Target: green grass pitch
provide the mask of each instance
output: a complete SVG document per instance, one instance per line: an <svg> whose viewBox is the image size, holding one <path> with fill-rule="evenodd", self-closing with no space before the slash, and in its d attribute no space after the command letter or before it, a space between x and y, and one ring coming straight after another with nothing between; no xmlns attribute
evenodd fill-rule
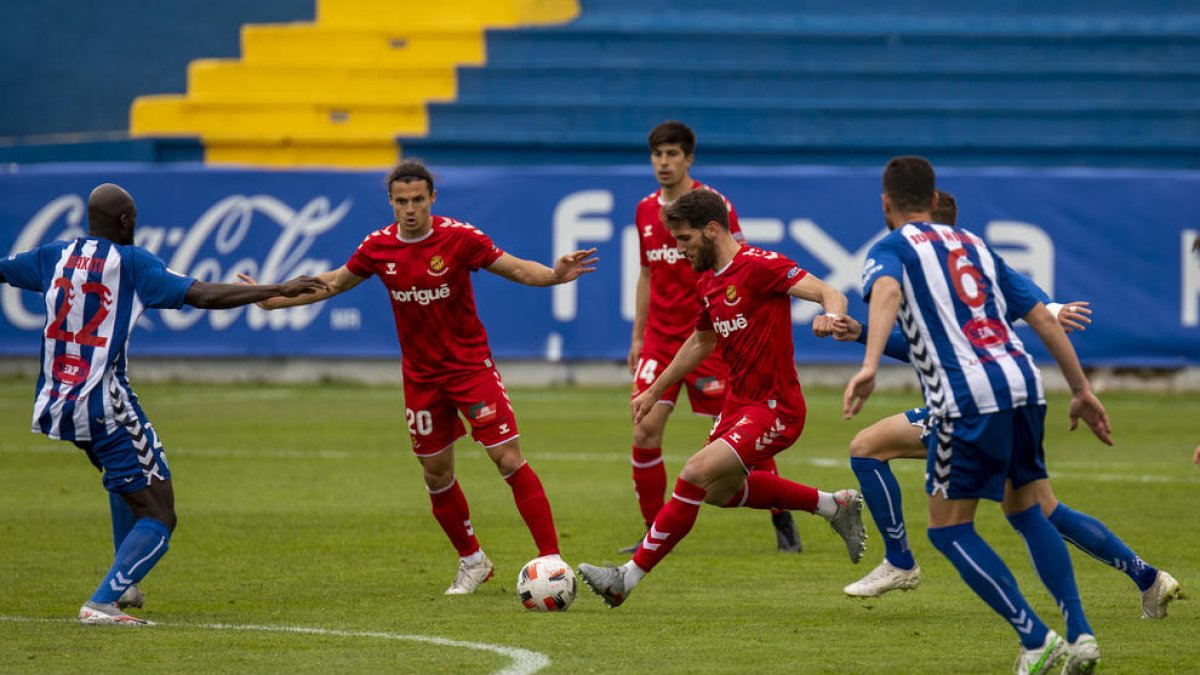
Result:
<svg viewBox="0 0 1200 675"><path fill-rule="evenodd" d="M71 621L110 563L112 553L105 493L82 452L28 432L32 382L0 381L0 570L7 592L0 618L0 672L406 672L485 673L533 663L456 643L477 643L534 651L550 659L543 672L791 673L1007 673L1018 648L1013 632L970 592L924 536L923 464L897 461L913 547L924 572L921 588L866 602L845 598L840 588L870 570L883 555L874 527L864 563L851 566L841 543L816 516L796 515L806 549L799 555L777 554L767 513L705 507L691 534L618 610L609 610L583 587L568 613L527 613L514 597L515 574L535 552L504 484L478 445L460 441L457 468L479 536L498 572L475 596L444 597L457 558L433 519L404 428L400 388L164 385L139 387L140 399L164 441L173 471L180 523L169 553L142 586L149 601L139 615L161 623L150 629L84 628ZM1107 449L1083 430L1067 434L1065 397L1050 401L1047 446L1054 485L1060 499L1105 521L1150 563L1170 570L1194 598L1200 598L1200 471L1189 461L1200 436L1200 395L1105 394L1118 445ZM568 563L624 561L616 551L642 534L630 483L627 391L618 389L526 389L513 391L524 452L547 486ZM1140 595L1126 576L1071 549L1084 601L1110 673L1200 672L1200 599L1178 601L1165 621L1140 620ZM879 393L857 421L840 418L840 391L809 389L809 418L800 442L777 458L783 474L828 490L856 485L845 454L857 428L918 403L916 393ZM994 506L982 505L978 526L1009 564L1036 609L1055 628L1063 624L1018 538ZM666 456L671 481L707 432L707 423L680 410L668 429ZM322 629L326 632L281 632L286 628Z"/></svg>

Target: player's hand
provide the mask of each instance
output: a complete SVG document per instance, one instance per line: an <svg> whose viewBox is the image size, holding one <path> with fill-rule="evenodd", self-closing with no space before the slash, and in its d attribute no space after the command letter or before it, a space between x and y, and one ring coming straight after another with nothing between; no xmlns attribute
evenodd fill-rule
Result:
<svg viewBox="0 0 1200 675"><path fill-rule="evenodd" d="M643 340L639 338L631 341L631 345L627 357L627 364L630 374L636 377L636 370L640 356L640 352L643 344Z"/></svg>
<svg viewBox="0 0 1200 675"><path fill-rule="evenodd" d="M237 276L241 283L247 285L259 285L256 279L244 273L239 273ZM272 304L270 299L261 301L255 303L256 306L265 310L270 310L275 308Z"/></svg>
<svg viewBox="0 0 1200 675"><path fill-rule="evenodd" d="M833 331L833 338L837 341L856 341L862 333L862 323L847 315L841 315L835 323Z"/></svg>
<svg viewBox="0 0 1200 675"><path fill-rule="evenodd" d="M631 406L632 420L634 425L639 424L642 419L652 410L657 401L658 395L653 393L652 390L648 390L631 400Z"/></svg>
<svg viewBox="0 0 1200 675"><path fill-rule="evenodd" d="M1200 466L1200 446L1197 446L1194 456L1193 460L1195 465Z"/></svg>
<svg viewBox="0 0 1200 675"><path fill-rule="evenodd" d="M329 285L323 280L317 277L302 275L294 278L282 284L280 292L281 296L290 298L320 292L326 292L330 290Z"/></svg>
<svg viewBox="0 0 1200 675"><path fill-rule="evenodd" d="M813 320L812 329L814 336L821 338L829 337L834 334L836 327L837 321L843 318L841 314L835 314L827 313L816 316Z"/></svg>
<svg viewBox="0 0 1200 675"><path fill-rule="evenodd" d="M1069 408L1070 430L1077 428L1078 421L1081 417L1096 437L1107 445L1113 445L1111 425L1103 405L1090 389L1085 389L1073 395Z"/></svg>
<svg viewBox="0 0 1200 675"><path fill-rule="evenodd" d="M874 390L876 382L876 371L864 367L851 379L846 388L843 399L843 411L844 419L850 419L860 412L863 406Z"/></svg>
<svg viewBox="0 0 1200 675"><path fill-rule="evenodd" d="M593 247L586 250L579 250L563 256L556 261L554 268L555 277L558 283L566 283L574 280L583 274L594 272L598 257L593 256L597 249Z"/></svg>
<svg viewBox="0 0 1200 675"><path fill-rule="evenodd" d="M1093 323L1089 316L1093 313L1088 307L1091 302L1083 301L1079 301L1063 304L1058 313L1058 321L1066 333L1070 333L1076 331L1084 331L1089 324Z"/></svg>

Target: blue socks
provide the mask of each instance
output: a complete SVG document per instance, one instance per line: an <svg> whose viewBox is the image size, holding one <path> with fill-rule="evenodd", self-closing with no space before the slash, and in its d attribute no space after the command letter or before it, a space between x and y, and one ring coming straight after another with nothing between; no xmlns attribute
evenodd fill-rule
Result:
<svg viewBox="0 0 1200 675"><path fill-rule="evenodd" d="M1069 641L1074 642L1081 633L1093 634L1084 614L1069 554L1061 535L1042 514L1040 505L1035 504L1024 511L1008 516L1009 523L1023 536L1040 579L1056 600L1065 620Z"/></svg>
<svg viewBox="0 0 1200 675"><path fill-rule="evenodd" d="M1144 591L1150 587L1156 578L1158 570L1145 562L1100 521L1084 513L1073 510L1060 502L1056 508L1049 516L1049 520L1065 539L1093 557L1127 574L1135 583L1140 591Z"/></svg>
<svg viewBox="0 0 1200 675"><path fill-rule="evenodd" d="M114 547L114 551L118 550L134 526L136 519L133 513L121 495L108 491L112 524Z"/></svg>
<svg viewBox="0 0 1200 675"><path fill-rule="evenodd" d="M972 521L958 525L928 529L928 536L932 544L950 560L968 586L998 614L1007 619L1017 632L1022 645L1027 649L1041 648L1049 630L1024 599L1010 571L1002 560L976 532Z"/></svg>
<svg viewBox="0 0 1200 675"><path fill-rule="evenodd" d="M888 462L864 457L851 457L851 467L857 477L864 500L884 541L886 560L899 569L913 569L915 562L908 541L902 508L900 488Z"/></svg>
<svg viewBox="0 0 1200 675"><path fill-rule="evenodd" d="M116 602L128 587L139 582L167 551L171 533L165 524L151 518L142 518L135 523L116 552L114 564L110 569L91 599L92 602L103 604Z"/></svg>

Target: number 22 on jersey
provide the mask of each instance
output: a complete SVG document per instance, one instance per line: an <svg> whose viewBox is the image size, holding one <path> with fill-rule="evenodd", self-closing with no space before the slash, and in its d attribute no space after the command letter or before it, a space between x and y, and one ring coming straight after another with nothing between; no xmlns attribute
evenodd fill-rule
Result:
<svg viewBox="0 0 1200 675"><path fill-rule="evenodd" d="M84 296L91 294L99 295L100 303L91 319L77 332L66 330L65 325L77 299L76 287L71 279L64 277L55 279L53 286L62 292L62 302L53 320L46 329L46 336L51 339L93 347L104 348L108 343L108 338L96 335L96 331L108 316L112 302L112 293L109 288L98 282L86 282L78 287Z"/></svg>

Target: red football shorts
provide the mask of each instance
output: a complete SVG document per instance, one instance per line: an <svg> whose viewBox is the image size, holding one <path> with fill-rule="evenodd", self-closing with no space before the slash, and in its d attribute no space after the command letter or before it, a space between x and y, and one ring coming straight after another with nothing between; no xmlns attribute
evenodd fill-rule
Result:
<svg viewBox="0 0 1200 675"><path fill-rule="evenodd" d="M694 414L716 417L721 413L729 373L727 365L718 353L713 353L692 372L666 390L659 399L659 402L674 406L682 386L686 386L691 409ZM668 366L675 355L657 351L653 352L642 351L635 372L631 398L635 398L647 389Z"/></svg>
<svg viewBox="0 0 1200 675"><path fill-rule="evenodd" d="M495 368L488 368L433 383L417 383L404 380L405 414L414 454L421 456L436 455L467 434L459 412L471 423L473 439L489 448L511 440L519 436L514 412L499 373Z"/></svg>
<svg viewBox="0 0 1200 675"><path fill-rule="evenodd" d="M796 417L780 416L777 410L765 404L736 404L722 411L709 436L708 443L721 440L735 452L748 472L760 463L791 446L801 434L805 421L805 416Z"/></svg>

